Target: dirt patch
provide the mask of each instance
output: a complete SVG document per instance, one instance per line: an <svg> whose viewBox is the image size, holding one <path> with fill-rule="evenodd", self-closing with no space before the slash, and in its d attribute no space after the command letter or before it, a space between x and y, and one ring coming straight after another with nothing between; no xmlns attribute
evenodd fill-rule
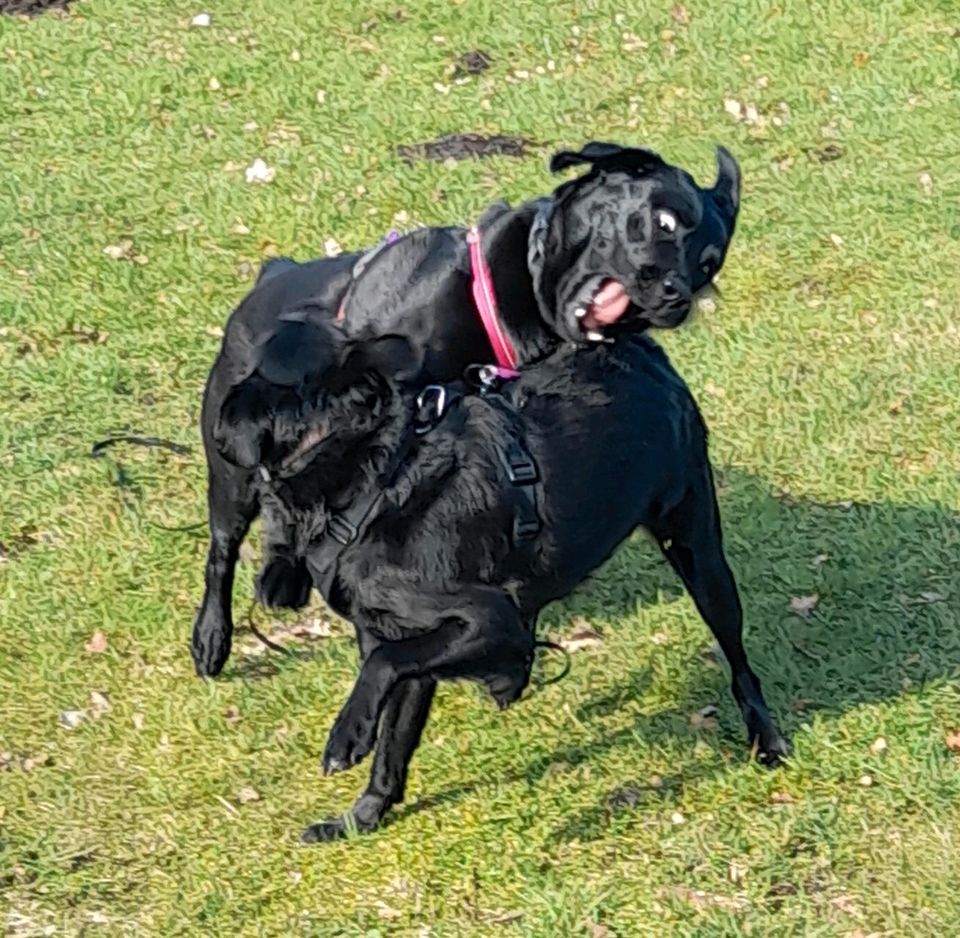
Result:
<svg viewBox="0 0 960 938"><path fill-rule="evenodd" d="M479 134L468 133L447 135L430 142L396 146L396 152L405 163L412 164L419 158L439 162L476 158L480 159L495 156L524 157L528 147L536 145L532 141L517 137L499 135L487 137Z"/></svg>
<svg viewBox="0 0 960 938"><path fill-rule="evenodd" d="M458 56L455 64L454 77L459 78L480 74L491 67L492 59L488 54L481 50L471 50Z"/></svg>
<svg viewBox="0 0 960 938"><path fill-rule="evenodd" d="M55 10L64 11L72 0L0 0L0 14L35 16L47 12Z"/></svg>

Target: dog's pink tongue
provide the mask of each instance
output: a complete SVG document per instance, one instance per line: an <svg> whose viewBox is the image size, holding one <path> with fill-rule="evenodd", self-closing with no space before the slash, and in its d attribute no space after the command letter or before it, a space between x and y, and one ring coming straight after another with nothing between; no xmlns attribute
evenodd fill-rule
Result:
<svg viewBox="0 0 960 938"><path fill-rule="evenodd" d="M609 279L604 281L600 289L594 298L582 322L587 329L593 329L615 323L626 311L629 305L629 298L622 284L615 280Z"/></svg>

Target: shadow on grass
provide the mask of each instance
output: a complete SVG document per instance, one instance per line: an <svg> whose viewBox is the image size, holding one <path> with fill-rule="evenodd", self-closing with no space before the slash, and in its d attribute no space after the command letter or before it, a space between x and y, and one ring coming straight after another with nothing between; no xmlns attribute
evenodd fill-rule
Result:
<svg viewBox="0 0 960 938"><path fill-rule="evenodd" d="M767 698L788 737L815 712L839 714L862 705L893 699L910 688L960 679L960 620L957 569L960 558L960 516L942 506L840 503L829 505L772 493L766 484L738 470L718 472L727 554L738 580L745 609L746 644L754 670L760 675ZM686 682L672 711L645 715L611 732L603 723L643 694L653 678L644 667L625 674L614 690L581 706L575 716L592 732L590 738L536 757L520 770L503 776L504 781L538 783L558 764L573 766L597 759L640 738L694 744L698 737L688 727L687 715L712 698L722 705L722 731L698 736L713 751L713 758L684 769L684 777L665 779L659 794L646 792L643 785L627 785L608 794L603 802L566 821L553 837L559 840L600 836L610 815L634 799L638 805L725 769L731 749L745 751L741 727L729 702L728 672L695 653L688 662ZM651 581L653 596L677 595L677 588L665 563L650 571L649 557L630 563L640 552L629 548L602 573L603 615L610 621L634 611L637 601L649 601ZM458 801L488 783L478 780L435 794L397 812L397 818ZM597 611L600 604L589 588L563 605L567 612ZM812 612L805 617L791 611L790 599L801 596L817 598ZM713 640L704 625L704 648Z"/></svg>

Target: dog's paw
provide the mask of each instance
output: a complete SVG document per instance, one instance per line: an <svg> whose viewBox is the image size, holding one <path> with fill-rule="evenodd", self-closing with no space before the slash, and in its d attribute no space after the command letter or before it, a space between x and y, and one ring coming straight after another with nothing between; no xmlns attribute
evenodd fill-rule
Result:
<svg viewBox="0 0 960 938"><path fill-rule="evenodd" d="M755 738L757 747L756 758L759 763L769 768L776 768L789 758L791 751L789 742L774 726L770 732Z"/></svg>
<svg viewBox="0 0 960 938"><path fill-rule="evenodd" d="M773 719L768 712L753 711L747 719L748 739L751 745L756 748L756 758L757 762L769 768L775 768L790 756L790 746L788 741L780 732Z"/></svg>
<svg viewBox="0 0 960 938"><path fill-rule="evenodd" d="M352 768L365 758L373 748L376 741L376 721L353 718L346 708L338 717L330 733L322 761L324 775L331 775Z"/></svg>
<svg viewBox="0 0 960 938"><path fill-rule="evenodd" d="M384 816L394 802L392 797L366 791L356 802L350 810L343 815L310 825L301 834L301 843L308 844L333 841L357 833L368 833L380 826Z"/></svg>
<svg viewBox="0 0 960 938"><path fill-rule="evenodd" d="M308 845L332 842L342 839L356 833L362 834L372 832L377 826L377 822L369 823L365 822L352 811L346 814L310 825L303 831L300 837L301 844Z"/></svg>
<svg viewBox="0 0 960 938"><path fill-rule="evenodd" d="M265 564L258 575L256 585L256 596L258 601L268 608L279 608L300 609L308 604L312 585L312 580L305 563L292 561L285 557L275 557Z"/></svg>
<svg viewBox="0 0 960 938"><path fill-rule="evenodd" d="M518 670L499 674L487 681L487 687L499 709L504 710L514 703L519 700L529 680L529 670Z"/></svg>
<svg viewBox="0 0 960 938"><path fill-rule="evenodd" d="M219 614L202 609L195 622L191 645L191 652L197 675L201 677L215 677L221 672L230 654L232 629L228 623L223 622Z"/></svg>
<svg viewBox="0 0 960 938"><path fill-rule="evenodd" d="M330 819L310 825L302 833L300 837L301 844L308 845L332 842L346 837L350 831L352 826L346 816Z"/></svg>

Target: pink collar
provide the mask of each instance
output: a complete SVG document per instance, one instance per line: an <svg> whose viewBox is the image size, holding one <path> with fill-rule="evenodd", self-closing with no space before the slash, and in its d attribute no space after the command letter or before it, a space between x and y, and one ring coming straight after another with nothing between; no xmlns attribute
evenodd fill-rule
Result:
<svg viewBox="0 0 960 938"><path fill-rule="evenodd" d="M468 230L467 239L469 246L472 271L472 295L500 371L499 377L505 379L518 377L516 353L500 322L492 279L489 267L483 255L481 234L474 225Z"/></svg>

